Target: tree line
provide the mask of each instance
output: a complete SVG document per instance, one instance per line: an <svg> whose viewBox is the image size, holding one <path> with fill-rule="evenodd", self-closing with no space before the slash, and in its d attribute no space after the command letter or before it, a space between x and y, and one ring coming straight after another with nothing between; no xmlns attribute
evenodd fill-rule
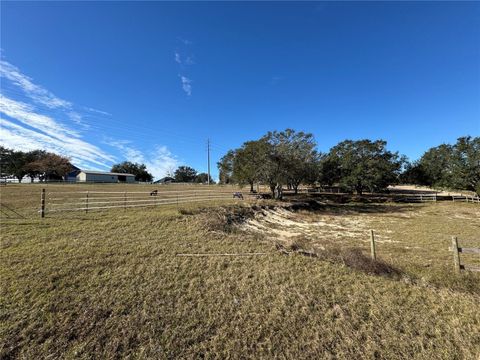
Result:
<svg viewBox="0 0 480 360"><path fill-rule="evenodd" d="M254 192L254 183L260 183L268 185L274 198L281 199L284 186L297 192L300 184L327 186L335 185L346 192L362 194L364 192L381 192L386 190L388 186L402 182L413 184L449 187L458 189L475 190L480 194L480 138L464 137L459 139L455 145L442 145L428 150L419 161L409 163L404 155L387 150L387 143L383 140L345 140L332 147L328 153L322 153L317 150L317 144L312 134L286 129L287 130L269 132L257 140L247 141L239 148L228 151L218 162L220 184L234 183L250 186L250 191Z"/></svg>
<svg viewBox="0 0 480 360"><path fill-rule="evenodd" d="M332 147L328 153L322 153L317 150L317 142L311 133L287 129L283 131L271 131L257 140L245 141L241 147L228 151L217 164L219 171L219 183L224 184L232 183L250 186L250 191L254 192L254 183L268 184L274 198L282 198L284 188L293 189L296 193L300 185L338 186L342 191L361 194L365 192L381 192L386 190L389 185L400 183L422 185L435 187L475 191L480 195L480 137L460 137L455 144L444 144L428 149L418 161L410 162L397 152L389 151L385 140L345 140ZM42 181L63 180L73 168L69 158L42 150L35 150L27 152L13 150L0 146L0 177L15 177L20 183L25 176ZM183 165L168 172L167 179L174 182L191 183L207 183L209 179L207 173L199 173L191 167ZM111 172L134 174L136 181L151 182L154 178L145 165L127 161L112 166ZM210 177L210 184L215 182Z"/></svg>
<svg viewBox="0 0 480 360"><path fill-rule="evenodd" d="M166 175L173 179L173 181L183 183L204 183L204 184L209 182L209 175L203 172L199 173L193 168L185 165L181 165L173 173ZM210 184L215 184L215 182L210 176Z"/></svg>
<svg viewBox="0 0 480 360"><path fill-rule="evenodd" d="M75 169L69 158L50 152L43 150L35 150L26 152L6 148L0 145L0 178L16 178L20 183L26 177L30 177L32 183L36 178L40 181L61 181L66 179L67 175ZM110 172L131 174L135 175L135 181L144 182L153 182L153 176L148 170L145 164L127 161L112 165ZM208 183L208 174L204 173L199 173L194 169L188 166L180 166L175 170L166 175L176 182ZM215 182L210 178L210 184Z"/></svg>
<svg viewBox="0 0 480 360"><path fill-rule="evenodd" d="M459 137L454 145L444 144L431 148L417 161L407 164L406 168L401 177L401 182L430 186L475 191L480 195L480 137Z"/></svg>
<svg viewBox="0 0 480 360"><path fill-rule="evenodd" d="M41 181L58 180L62 180L65 175L72 170L72 166L69 159L60 155L42 150L35 150L27 152L13 150L0 146L0 177L15 177L20 183L25 176L30 177L32 181L37 178Z"/></svg>

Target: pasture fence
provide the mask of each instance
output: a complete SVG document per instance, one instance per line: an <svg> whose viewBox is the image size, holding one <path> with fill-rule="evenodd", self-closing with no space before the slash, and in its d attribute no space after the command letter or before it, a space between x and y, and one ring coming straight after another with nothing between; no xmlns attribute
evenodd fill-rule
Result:
<svg viewBox="0 0 480 360"><path fill-rule="evenodd" d="M452 197L452 201L455 202L463 202L480 203L480 196L462 195L453 195Z"/></svg>
<svg viewBox="0 0 480 360"><path fill-rule="evenodd" d="M455 235L452 238L452 245L449 250L453 252L453 256L454 268L455 272L459 273L463 270L480 272L480 266L476 266L461 264L459 252L460 253L480 254L480 248L473 248L459 247L458 243L458 239Z"/></svg>
<svg viewBox="0 0 480 360"><path fill-rule="evenodd" d="M234 198L232 191L227 189L221 189L211 190L207 189L187 190L146 191L63 191L47 192L42 188L41 195L40 214L42 218L47 214L79 211L87 213L91 211L121 208L125 209L130 208L169 205L176 205L195 202L203 202L215 200L225 200Z"/></svg>
<svg viewBox="0 0 480 360"><path fill-rule="evenodd" d="M480 204L480 196L464 195L439 195L435 193L431 194L406 194L398 199L405 202L431 202L444 201L463 202Z"/></svg>

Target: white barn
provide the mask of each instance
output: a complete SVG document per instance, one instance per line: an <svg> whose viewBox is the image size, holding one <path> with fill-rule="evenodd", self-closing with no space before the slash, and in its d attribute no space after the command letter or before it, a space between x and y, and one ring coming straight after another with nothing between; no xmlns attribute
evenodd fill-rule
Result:
<svg viewBox="0 0 480 360"><path fill-rule="evenodd" d="M111 183L135 183L135 175L131 174L106 172L97 171L81 170L76 176L76 182L88 182Z"/></svg>

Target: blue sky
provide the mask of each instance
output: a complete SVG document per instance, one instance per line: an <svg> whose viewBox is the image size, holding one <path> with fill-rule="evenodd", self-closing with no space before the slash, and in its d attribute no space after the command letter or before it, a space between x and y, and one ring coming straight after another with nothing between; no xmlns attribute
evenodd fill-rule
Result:
<svg viewBox="0 0 480 360"><path fill-rule="evenodd" d="M194 2L163 3L159 2L1 2L1 144L26 150L40 147L65 154L83 168L106 169L114 163L126 159L144 162L158 178L177 165L187 164L206 172L206 139L211 138L213 164L228 150L272 130L282 130L288 127L313 133L324 152L343 139L387 139L388 147L416 160L428 148L464 135L480 136L480 2L301 2Z"/></svg>

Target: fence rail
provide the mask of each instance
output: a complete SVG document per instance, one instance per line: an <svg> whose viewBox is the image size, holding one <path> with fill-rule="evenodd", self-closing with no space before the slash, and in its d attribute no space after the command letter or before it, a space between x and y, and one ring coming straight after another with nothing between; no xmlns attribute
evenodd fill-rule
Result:
<svg viewBox="0 0 480 360"><path fill-rule="evenodd" d="M450 249L453 253L454 268L455 272L459 273L463 270L480 272L480 266L476 266L461 264L459 252L460 253L480 254L480 248L471 248L459 247L458 243L458 239L455 235L452 238L452 245Z"/></svg>
<svg viewBox="0 0 480 360"><path fill-rule="evenodd" d="M404 199L407 201L416 202L436 202L437 200L437 194L415 194L411 195L407 195Z"/></svg>
<svg viewBox="0 0 480 360"><path fill-rule="evenodd" d="M405 194L398 198L399 201L410 202L427 202L448 201L459 202L476 203L480 204L480 196L462 195L440 195L433 193L435 194Z"/></svg>
<svg viewBox="0 0 480 360"><path fill-rule="evenodd" d="M77 211L82 211L87 212L95 210L101 210L119 208L129 208L155 206L181 204L205 201L234 199L233 192L226 189L211 190L207 189L175 191L125 191L121 192L115 191L93 191L47 192L42 188L41 195L41 206L39 211L42 217L49 213L55 213Z"/></svg>

